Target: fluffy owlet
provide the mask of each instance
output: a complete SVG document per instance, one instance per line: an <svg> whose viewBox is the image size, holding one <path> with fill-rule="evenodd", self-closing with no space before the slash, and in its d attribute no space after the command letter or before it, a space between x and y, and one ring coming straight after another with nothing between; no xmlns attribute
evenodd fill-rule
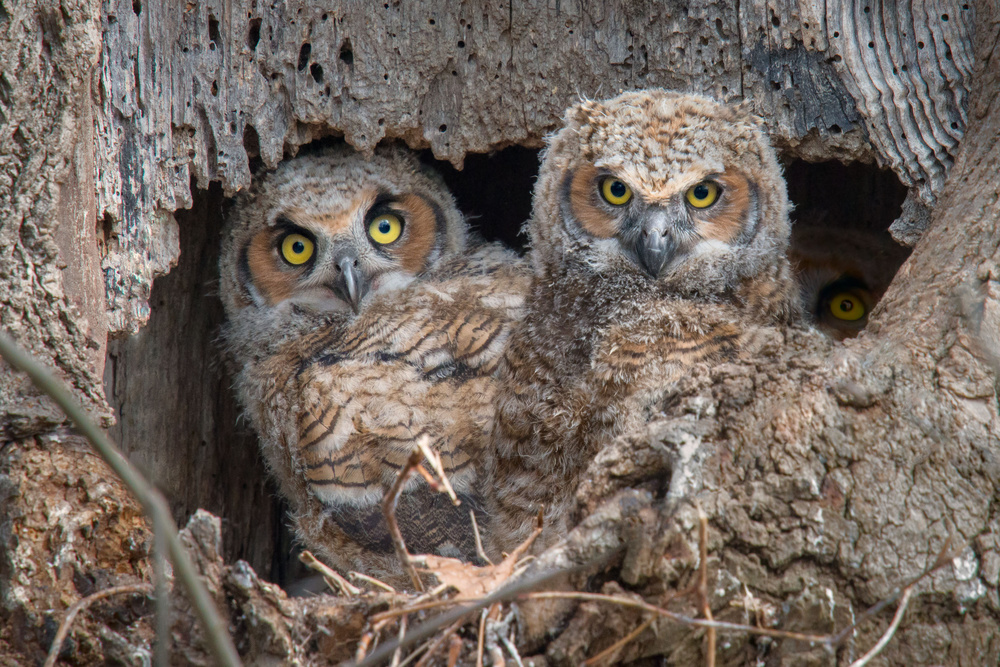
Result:
<svg viewBox="0 0 1000 667"><path fill-rule="evenodd" d="M389 149L367 159L346 149L287 161L241 199L230 215L220 262L222 293L228 316L223 338L239 369L235 385L245 412L260 438L265 458L290 504L297 532L304 543L339 569L364 571L397 583L403 580L382 515L380 503L420 437L429 436L463 505L454 508L447 496L432 491L418 474L408 481L396 514L409 551L476 559L469 509L480 512L473 459L491 422L495 389L494 372L512 325L521 313L529 275L514 255L495 246L468 243L465 222L442 183L402 149ZM480 526L490 522L480 513Z"/></svg>
<svg viewBox="0 0 1000 667"><path fill-rule="evenodd" d="M865 327L870 313L885 292L910 251L894 242L886 231L880 234L861 229L835 227L825 223L823 216L813 213L797 216L801 220L793 224L789 257L799 287L802 306L806 319L831 338L842 340L858 335Z"/></svg>
<svg viewBox="0 0 1000 667"><path fill-rule="evenodd" d="M547 140L529 224L533 277L525 317L514 330L500 370L502 386L486 467L495 481L491 500L493 549L508 549L523 537L537 508L545 506L550 539L564 531L580 474L602 444L637 426L671 384L693 364L720 361L737 354L758 327L788 320L797 310L795 290L785 253L789 235L786 188L775 154L756 119L741 110L698 96L651 90L624 94L607 101L585 101L567 110L564 127Z"/></svg>

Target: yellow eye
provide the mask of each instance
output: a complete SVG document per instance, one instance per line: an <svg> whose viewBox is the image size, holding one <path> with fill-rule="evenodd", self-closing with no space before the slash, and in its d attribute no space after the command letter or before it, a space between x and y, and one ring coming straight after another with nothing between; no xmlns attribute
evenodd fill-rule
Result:
<svg viewBox="0 0 1000 667"><path fill-rule="evenodd" d="M830 313L837 319L849 321L857 321L866 315L866 307L862 300L857 296L849 292L841 292L833 296L829 303Z"/></svg>
<svg viewBox="0 0 1000 667"><path fill-rule="evenodd" d="M397 216L390 213L386 213L377 216L371 222L368 229L368 233L373 241L381 245L389 244L397 240L401 235L403 228L403 221Z"/></svg>
<svg viewBox="0 0 1000 667"><path fill-rule="evenodd" d="M702 209L709 207L717 201L720 189L718 185L712 181L702 181L688 190L686 194L686 198L689 204L695 208Z"/></svg>
<svg viewBox="0 0 1000 667"><path fill-rule="evenodd" d="M603 178L600 184L600 192L605 201L615 206L621 206L629 202L632 197L632 191L630 187L622 181L613 177Z"/></svg>
<svg viewBox="0 0 1000 667"><path fill-rule="evenodd" d="M289 263L296 266L304 264L311 259L314 253L314 243L304 235L296 233L289 233L281 240L281 253L283 258Z"/></svg>

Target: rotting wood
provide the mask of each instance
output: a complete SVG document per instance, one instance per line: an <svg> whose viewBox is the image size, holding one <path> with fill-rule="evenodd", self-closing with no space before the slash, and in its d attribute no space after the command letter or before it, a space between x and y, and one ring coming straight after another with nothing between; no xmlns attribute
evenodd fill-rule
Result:
<svg viewBox="0 0 1000 667"><path fill-rule="evenodd" d="M679 3L609 1L603 2L398 2L352 5L209 0L188 4L115 0L105 5L101 75L102 111L98 118L98 209L108 222L108 250L104 258L110 331L133 332L148 318L149 282L177 259L176 226L168 212L192 205L191 179L201 188L217 180L229 196L250 184L252 157L271 167L309 141L333 133L365 152L385 138L398 138L415 148L431 147L436 157L461 165L466 155L516 144L537 146L576 96L609 96L623 89L657 86L707 93L725 101L750 98L784 151L810 159L876 160L891 167L925 205L934 202L965 126L974 11L960 2L877 3L860 0L720 3L701 0Z"/></svg>

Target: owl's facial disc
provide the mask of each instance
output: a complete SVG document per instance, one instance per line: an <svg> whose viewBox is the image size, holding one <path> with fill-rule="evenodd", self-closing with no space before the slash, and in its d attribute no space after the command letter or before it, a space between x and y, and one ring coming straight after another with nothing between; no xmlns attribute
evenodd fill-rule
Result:
<svg viewBox="0 0 1000 667"><path fill-rule="evenodd" d="M637 182L590 164L584 164L567 173L564 188L565 212L587 236L599 239L618 239L620 253L631 260L645 275L656 280L666 272L672 272L692 258L728 252L751 241L756 231L759 215L756 191L752 183L738 170L728 170L720 173L696 170L683 179L652 180L639 178Z"/></svg>
<svg viewBox="0 0 1000 667"><path fill-rule="evenodd" d="M367 299L379 291L403 289L437 257L446 241L444 212L436 202L420 194L389 192L379 187L361 191L352 201L327 204L322 200L317 204L285 209L275 215L273 222L250 238L241 255L238 274L251 301L261 306L274 307L287 301L317 311L361 311Z"/></svg>

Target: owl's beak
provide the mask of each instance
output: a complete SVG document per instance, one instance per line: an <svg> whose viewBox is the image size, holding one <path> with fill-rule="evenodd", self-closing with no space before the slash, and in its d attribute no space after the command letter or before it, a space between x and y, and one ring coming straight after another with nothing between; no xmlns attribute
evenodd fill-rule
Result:
<svg viewBox="0 0 1000 667"><path fill-rule="evenodd" d="M354 252L349 252L335 260L335 268L337 275L331 286L334 292L350 304L355 314L359 313L361 303L368 290L368 283L364 275L358 267L358 260Z"/></svg>
<svg viewBox="0 0 1000 667"><path fill-rule="evenodd" d="M643 219L641 232L636 243L636 252L642 266L651 277L657 278L664 265L675 255L677 248L677 244L670 232L670 226L666 212L655 210Z"/></svg>

